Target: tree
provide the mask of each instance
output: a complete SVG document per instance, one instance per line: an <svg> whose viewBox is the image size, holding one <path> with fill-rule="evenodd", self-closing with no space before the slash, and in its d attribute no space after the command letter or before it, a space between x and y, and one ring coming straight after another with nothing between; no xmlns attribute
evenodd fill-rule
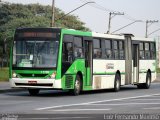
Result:
<svg viewBox="0 0 160 120"><path fill-rule="evenodd" d="M9 53L13 37L14 33L16 28L21 27L50 27L52 15L52 7L50 6L45 6L38 4L30 4L26 5L20 4L1 3L0 10L0 60L2 59L3 55L3 49L4 43L7 44L6 57L9 58ZM64 18L60 20L55 23L57 27L68 28L86 31L86 30L89 31L89 29L84 26L86 25L82 22L81 22L77 16L69 15ZM64 15L65 13L61 10L57 8L55 10L55 19L57 19Z"/></svg>

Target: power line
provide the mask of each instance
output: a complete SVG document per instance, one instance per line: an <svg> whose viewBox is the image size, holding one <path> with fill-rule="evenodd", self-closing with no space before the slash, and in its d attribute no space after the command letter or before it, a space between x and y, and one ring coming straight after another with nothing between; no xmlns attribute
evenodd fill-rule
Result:
<svg viewBox="0 0 160 120"><path fill-rule="evenodd" d="M147 20L146 23L146 31L145 36L147 39L148 35L148 31L149 25L150 27L153 23L157 23L159 21L157 20Z"/></svg>
<svg viewBox="0 0 160 120"><path fill-rule="evenodd" d="M86 5L91 3L95 3L92 1L88 2L87 2L80 6L74 9L61 17L55 20L56 21L60 20L68 15L73 12Z"/></svg>
<svg viewBox="0 0 160 120"><path fill-rule="evenodd" d="M112 10L105 7L95 2L95 4L93 4L89 5L97 9L107 12L111 13L112 12L117 12L121 13L118 11ZM136 22L137 22L137 19L136 19L133 17L125 13L125 15L123 15L124 18L129 20L132 21L134 21L129 24L119 29L123 29L123 28L135 23ZM154 20L154 21L149 20L151 21L138 20L138 21L145 22L146 24L146 35L144 36L148 37L148 31L148 27L154 23L159 22ZM90 1L92 0L79 0L82 2ZM151 33L149 35L154 33L155 32L159 31L159 29L155 31L154 31Z"/></svg>
<svg viewBox="0 0 160 120"><path fill-rule="evenodd" d="M120 12L118 11L112 10L105 7L95 2L95 4L93 5L89 5L100 10L107 12ZM125 15L123 15L124 18L132 21L136 21L138 19L136 19L133 17L132 17L129 15L125 13ZM91 0L79 0L83 2L89 1Z"/></svg>
<svg viewBox="0 0 160 120"><path fill-rule="evenodd" d="M155 30L149 34L148 35L148 36L158 31L160 31L160 27L159 29Z"/></svg>
<svg viewBox="0 0 160 120"><path fill-rule="evenodd" d="M99 9L106 12L117 12L115 11L104 7L99 4L98 5L95 1L95 4L89 5L97 9ZM81 0L79 1L85 2L92 1L90 0Z"/></svg>
<svg viewBox="0 0 160 120"><path fill-rule="evenodd" d="M132 22L116 30L112 32L112 34L116 32L125 28L137 22L143 22L140 20L136 20Z"/></svg>

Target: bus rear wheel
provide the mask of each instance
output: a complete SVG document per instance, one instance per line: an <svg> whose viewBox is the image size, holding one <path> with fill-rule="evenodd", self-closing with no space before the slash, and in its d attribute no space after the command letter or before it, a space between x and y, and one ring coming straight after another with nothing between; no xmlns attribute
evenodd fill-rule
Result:
<svg viewBox="0 0 160 120"><path fill-rule="evenodd" d="M114 87L113 91L116 92L118 92L120 89L120 75L118 74L116 74L114 83Z"/></svg>
<svg viewBox="0 0 160 120"><path fill-rule="evenodd" d="M151 84L151 75L148 71L146 77L146 82L144 83L139 84L136 86L140 89L149 89Z"/></svg>
<svg viewBox="0 0 160 120"><path fill-rule="evenodd" d="M31 96L35 96L38 95L40 90L38 89L28 89L28 91Z"/></svg>
<svg viewBox="0 0 160 120"><path fill-rule="evenodd" d="M81 82L81 80L79 75L77 75L75 81L74 85L74 89L70 91L72 92L71 93L75 96L79 95L81 91L81 85L82 87Z"/></svg>

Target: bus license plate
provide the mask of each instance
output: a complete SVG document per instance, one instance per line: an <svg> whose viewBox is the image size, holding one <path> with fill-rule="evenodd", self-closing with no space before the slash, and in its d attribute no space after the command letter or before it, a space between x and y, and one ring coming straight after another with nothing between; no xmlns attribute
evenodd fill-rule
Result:
<svg viewBox="0 0 160 120"><path fill-rule="evenodd" d="M37 81L28 81L28 84L37 84Z"/></svg>

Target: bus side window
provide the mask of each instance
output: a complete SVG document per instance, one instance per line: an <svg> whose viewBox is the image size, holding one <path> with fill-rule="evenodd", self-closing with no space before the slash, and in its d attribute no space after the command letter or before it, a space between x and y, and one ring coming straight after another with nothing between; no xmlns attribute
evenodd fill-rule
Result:
<svg viewBox="0 0 160 120"><path fill-rule="evenodd" d="M83 46L82 37L74 37L74 57L77 58L83 58L84 56Z"/></svg>
<svg viewBox="0 0 160 120"><path fill-rule="evenodd" d="M140 56L139 55L140 59L144 59L145 54L144 53L144 43L142 42L139 44Z"/></svg>
<svg viewBox="0 0 160 120"><path fill-rule="evenodd" d="M112 44L111 40L105 40L105 54L107 59L111 59L113 55L112 54Z"/></svg>
<svg viewBox="0 0 160 120"><path fill-rule="evenodd" d="M155 59L156 57L155 58L156 54L156 50L155 43L151 42L150 45L150 49L151 59Z"/></svg>
<svg viewBox="0 0 160 120"><path fill-rule="evenodd" d="M124 41L119 41L119 55L120 59L125 59L124 48Z"/></svg>
<svg viewBox="0 0 160 120"><path fill-rule="evenodd" d="M65 43L64 41L63 46L63 61L66 62L70 62L70 64L73 60L73 47L72 43Z"/></svg>
<svg viewBox="0 0 160 120"><path fill-rule="evenodd" d="M100 39L95 39L93 40L94 50L94 56L92 57L97 58L102 58L102 54L101 43Z"/></svg>
<svg viewBox="0 0 160 120"><path fill-rule="evenodd" d="M71 35L64 35L63 41L62 52L62 62L64 63L68 62L66 63L72 63L73 61L73 36Z"/></svg>
<svg viewBox="0 0 160 120"><path fill-rule="evenodd" d="M113 41L113 45L114 49L113 47L114 51L114 59L119 59L119 54L118 45L118 41Z"/></svg>

